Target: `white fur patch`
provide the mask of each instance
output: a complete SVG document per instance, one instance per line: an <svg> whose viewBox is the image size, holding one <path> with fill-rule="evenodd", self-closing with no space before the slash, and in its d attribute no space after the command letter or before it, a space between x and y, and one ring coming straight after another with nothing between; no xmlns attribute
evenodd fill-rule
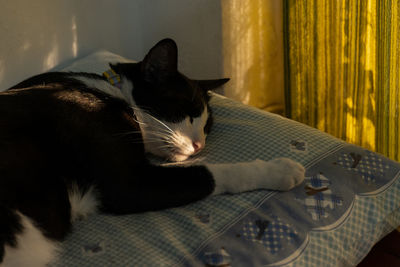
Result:
<svg viewBox="0 0 400 267"><path fill-rule="evenodd" d="M43 236L42 232L33 224L32 220L22 214L17 212L21 219L21 223L23 226L23 232L17 235L17 247L11 247L7 245L5 247L5 256L1 265L7 267L19 267L23 266L36 267L42 267L53 260L57 254L58 248L58 243L50 240Z"/></svg>
<svg viewBox="0 0 400 267"><path fill-rule="evenodd" d="M73 184L70 189L68 193L71 207L71 222L80 219L86 218L90 214L94 213L98 211L99 203L94 187L92 185L86 193L82 194L77 185Z"/></svg>
<svg viewBox="0 0 400 267"><path fill-rule="evenodd" d="M77 77L74 76L74 79L76 79L80 81L90 88L95 88L103 92L120 99L126 100L120 89L112 85L107 81L99 79L95 79L83 76Z"/></svg>
<svg viewBox="0 0 400 267"><path fill-rule="evenodd" d="M279 158L269 161L257 160L250 162L233 163L223 164L206 164L206 167L212 172L215 182L215 189L213 194L219 194L227 192L232 193L236 193L258 189L265 189L285 191L289 190L303 182L305 173L304 167L298 163L288 158Z"/></svg>

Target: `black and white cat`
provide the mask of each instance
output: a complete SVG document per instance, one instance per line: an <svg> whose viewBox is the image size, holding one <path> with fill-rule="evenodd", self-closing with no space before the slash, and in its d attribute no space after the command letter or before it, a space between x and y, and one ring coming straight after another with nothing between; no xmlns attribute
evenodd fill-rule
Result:
<svg viewBox="0 0 400 267"><path fill-rule="evenodd" d="M146 151L173 161L182 161L199 152L205 145L205 138L210 129L212 120L208 91L224 84L228 79L199 81L187 78L177 70L177 48L174 41L166 39L156 44L141 62L110 65L112 69L121 79L121 88L111 85L103 76L87 73L46 73L31 78L0 94L0 266L42 266L51 261L57 253L58 244L69 232L73 221L98 211L114 214L124 214L157 210L185 205L212 195L227 192L234 193L257 189L289 190L304 180L304 167L290 159L282 158L266 162L261 160L234 164L210 164L195 166L153 166L144 155Z"/></svg>

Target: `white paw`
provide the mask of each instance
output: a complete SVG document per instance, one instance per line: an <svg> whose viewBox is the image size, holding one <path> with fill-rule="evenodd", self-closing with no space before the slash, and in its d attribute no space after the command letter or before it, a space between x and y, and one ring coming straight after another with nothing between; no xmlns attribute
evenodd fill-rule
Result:
<svg viewBox="0 0 400 267"><path fill-rule="evenodd" d="M255 160L257 163L264 165L265 173L265 182L264 186L268 189L283 191L287 191L298 185L302 183L305 177L305 168L300 164L288 158L277 158L270 161Z"/></svg>

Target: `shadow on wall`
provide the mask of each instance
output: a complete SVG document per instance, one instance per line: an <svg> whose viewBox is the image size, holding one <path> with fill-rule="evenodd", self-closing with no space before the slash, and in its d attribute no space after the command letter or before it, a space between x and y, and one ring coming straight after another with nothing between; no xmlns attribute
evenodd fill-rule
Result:
<svg viewBox="0 0 400 267"><path fill-rule="evenodd" d="M121 34L124 27L120 24L121 16L120 5L115 5L113 1L97 1L94 7L94 2L74 0L68 1L53 1L49 0L31 1L17 0L7 2L0 11L0 35L2 36L0 44L0 92L22 80L35 74L50 70L59 64L67 62L101 48L106 48L111 51L120 52ZM131 49L141 54L140 42L133 42ZM129 31L134 32L139 25L133 18ZM135 3L128 4L129 10L137 10Z"/></svg>
<svg viewBox="0 0 400 267"><path fill-rule="evenodd" d="M179 51L179 70L189 77L197 79L211 79L223 77L222 64L222 22L221 5L220 1L212 0L150 0L152 1L144 0L140 7L148 16L143 17L143 33L142 31L144 53L161 39L167 37L173 38L177 43Z"/></svg>
<svg viewBox="0 0 400 267"><path fill-rule="evenodd" d="M98 49L105 49L132 59L141 59L148 50L159 40L166 37L174 38L178 42L179 52L179 69L192 78L207 79L216 78L222 76L221 27L221 9L219 1L211 0L171 0L167 2L163 0L152 0L150 5L149 0L137 0L133 1L117 0L112 1L102 0L97 1L81 0L58 1L46 0L31 1L27 0L12 0L4 4L0 10L0 91L5 90L24 79L36 74L53 69L61 63L60 67L64 66L76 58L82 57Z"/></svg>

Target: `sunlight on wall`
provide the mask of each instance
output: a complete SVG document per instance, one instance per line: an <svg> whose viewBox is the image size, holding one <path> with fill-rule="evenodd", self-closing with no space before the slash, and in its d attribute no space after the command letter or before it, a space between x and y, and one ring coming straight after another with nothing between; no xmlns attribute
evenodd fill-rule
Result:
<svg viewBox="0 0 400 267"><path fill-rule="evenodd" d="M72 28L71 26L72 34L72 53L74 58L77 57L78 51L78 40L77 29L76 18L74 15L72 18Z"/></svg>
<svg viewBox="0 0 400 267"><path fill-rule="evenodd" d="M56 36L53 36L52 41L52 47L50 51L45 58L43 64L43 71L47 71L55 67L59 62L59 51Z"/></svg>
<svg viewBox="0 0 400 267"><path fill-rule="evenodd" d="M245 89L245 76L252 63L252 58L251 54L252 50L248 46L252 38L250 27L251 27L248 14L249 12L249 5L242 5L240 2L234 1L229 5L223 2L224 18L223 25L224 37L223 39L224 43L224 60L225 58L224 70L225 76L231 77L229 89L225 88L225 94L229 97L240 100L248 105L250 92ZM229 53L229 56L225 55L225 54ZM242 27L236 26L234 25L239 25ZM226 48L228 46L231 48Z"/></svg>
<svg viewBox="0 0 400 267"><path fill-rule="evenodd" d="M28 41L26 41L22 46L22 50L24 51L28 51L31 47L32 46L30 42Z"/></svg>
<svg viewBox="0 0 400 267"><path fill-rule="evenodd" d="M247 104L268 110L273 106L273 109L282 111L284 99L283 88L283 49L282 20L282 4L280 0L272 0L268 1L260 0L229 0L221 1L223 18L223 44L224 66L224 76L232 78L225 88L225 93L228 97L233 98Z"/></svg>

